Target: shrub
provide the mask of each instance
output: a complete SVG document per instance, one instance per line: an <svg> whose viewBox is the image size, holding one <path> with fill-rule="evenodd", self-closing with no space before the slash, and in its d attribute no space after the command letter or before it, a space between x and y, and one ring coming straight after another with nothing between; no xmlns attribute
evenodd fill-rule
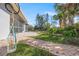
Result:
<svg viewBox="0 0 79 59"><path fill-rule="evenodd" d="M57 28L56 34L62 34L64 29L62 28Z"/></svg>
<svg viewBox="0 0 79 59"><path fill-rule="evenodd" d="M66 38L64 39L64 43L69 44L75 45L79 45L79 38L73 37L69 38Z"/></svg>
<svg viewBox="0 0 79 59"><path fill-rule="evenodd" d="M76 28L73 26L69 26L63 29L66 30L71 30Z"/></svg>
<svg viewBox="0 0 79 59"><path fill-rule="evenodd" d="M71 29L73 30L70 30L66 31L68 30L63 31L63 35L66 37L76 37L77 35L76 31L74 30L76 29Z"/></svg>
<svg viewBox="0 0 79 59"><path fill-rule="evenodd" d="M55 34L57 30L57 28L51 28L48 30L49 36L53 36L53 34Z"/></svg>
<svg viewBox="0 0 79 59"><path fill-rule="evenodd" d="M74 27L78 30L79 30L79 22L75 24L74 23Z"/></svg>
<svg viewBox="0 0 79 59"><path fill-rule="evenodd" d="M55 33L57 30L57 28L53 27L55 28L50 28L49 31L49 33Z"/></svg>

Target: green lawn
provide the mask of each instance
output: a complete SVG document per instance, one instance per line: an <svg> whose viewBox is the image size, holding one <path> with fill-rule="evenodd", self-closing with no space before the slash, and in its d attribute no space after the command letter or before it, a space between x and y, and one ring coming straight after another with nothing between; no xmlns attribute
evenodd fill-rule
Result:
<svg viewBox="0 0 79 59"><path fill-rule="evenodd" d="M9 55L7 56L52 56L52 54L47 51L34 47L21 43L20 42L17 46L17 48L15 52L7 54Z"/></svg>
<svg viewBox="0 0 79 59"><path fill-rule="evenodd" d="M63 41L64 37L63 36L53 35L50 37L47 33L43 32L45 33L39 33L41 34L32 38L39 39L51 42L59 43L63 43L64 39Z"/></svg>
<svg viewBox="0 0 79 59"><path fill-rule="evenodd" d="M39 32L41 33L37 36L36 36L32 38L43 40L51 42L64 44L69 44L79 46L79 38L77 37L73 37L72 35L72 37L61 35L56 34L49 36L51 35L47 34L47 32Z"/></svg>

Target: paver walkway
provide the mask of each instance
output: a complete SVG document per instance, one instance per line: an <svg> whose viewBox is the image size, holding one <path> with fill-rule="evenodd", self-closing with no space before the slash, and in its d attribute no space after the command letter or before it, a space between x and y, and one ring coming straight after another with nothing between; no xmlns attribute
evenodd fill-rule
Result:
<svg viewBox="0 0 79 59"><path fill-rule="evenodd" d="M50 52L55 55L62 56L79 56L79 47L70 45L59 44L51 43L46 41L35 39L28 37L27 36L23 34L24 35L20 34L20 36L21 36L19 42L21 39L23 43L33 46L37 47L44 48ZM20 37L17 38L18 40L19 38Z"/></svg>

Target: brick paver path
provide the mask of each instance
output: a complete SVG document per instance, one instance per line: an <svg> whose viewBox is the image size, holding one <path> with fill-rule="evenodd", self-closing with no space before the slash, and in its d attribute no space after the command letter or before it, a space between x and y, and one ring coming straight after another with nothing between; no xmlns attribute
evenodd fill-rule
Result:
<svg viewBox="0 0 79 59"><path fill-rule="evenodd" d="M79 47L70 45L61 44L57 44L45 41L31 38L26 36L27 35L21 35L21 37L16 38L21 40L17 40L20 41L22 40L22 42L31 46L43 48L47 50L53 54L55 55L62 56L79 56Z"/></svg>

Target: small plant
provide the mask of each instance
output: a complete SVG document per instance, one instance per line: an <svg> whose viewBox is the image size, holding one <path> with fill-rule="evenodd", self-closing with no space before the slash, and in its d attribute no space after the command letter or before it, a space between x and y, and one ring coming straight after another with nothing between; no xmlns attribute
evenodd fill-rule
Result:
<svg viewBox="0 0 79 59"><path fill-rule="evenodd" d="M48 30L49 34L50 37L54 35L56 33L57 29L58 28L53 27L55 28L51 28Z"/></svg>

